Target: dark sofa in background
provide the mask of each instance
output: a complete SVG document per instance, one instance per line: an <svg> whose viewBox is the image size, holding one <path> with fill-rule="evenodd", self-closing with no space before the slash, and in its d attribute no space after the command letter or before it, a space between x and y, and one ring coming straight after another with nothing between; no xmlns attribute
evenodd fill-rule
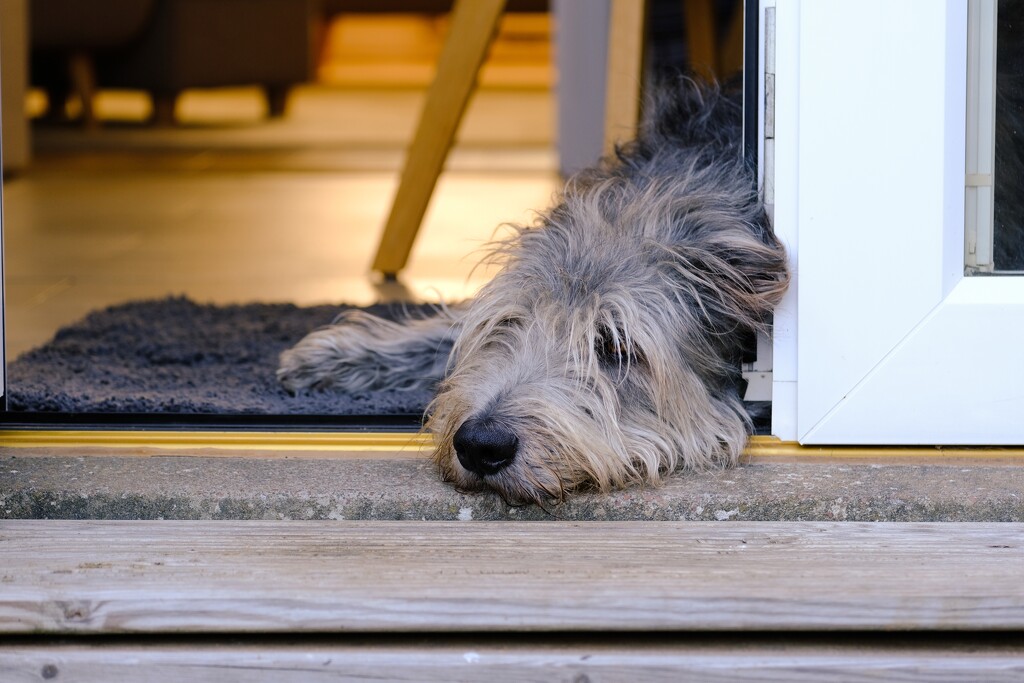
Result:
<svg viewBox="0 0 1024 683"><path fill-rule="evenodd" d="M48 91L52 116L63 117L65 100L71 92L82 97L82 115L87 125L96 125L90 101L97 88L123 88L145 90L153 96L155 121L172 123L176 98L185 89L259 84L266 91L269 115L276 116L284 113L288 89L311 78L325 24L334 15L347 12L371 13L400 12L435 14L449 11L453 0L88 0L30 0L31 83ZM507 12L547 12L548 0L509 0Z"/></svg>
<svg viewBox="0 0 1024 683"><path fill-rule="evenodd" d="M52 114L62 115L64 98L73 91L83 99L83 116L89 124L94 122L90 101L97 87L143 89L153 95L155 119L167 123L173 121L174 104L179 92L189 88L258 85L266 90L270 115L283 114L288 88L310 79L313 67L319 0L72 0L32 0L30 7L31 83L46 89L52 103L59 103Z"/></svg>

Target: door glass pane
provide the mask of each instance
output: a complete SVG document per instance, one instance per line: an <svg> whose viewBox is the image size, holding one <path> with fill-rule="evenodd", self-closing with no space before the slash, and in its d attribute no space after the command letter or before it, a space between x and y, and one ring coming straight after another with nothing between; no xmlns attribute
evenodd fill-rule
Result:
<svg viewBox="0 0 1024 683"><path fill-rule="evenodd" d="M35 13L22 32L33 37L23 63L30 91L16 103L33 140L29 169L4 177L4 289L6 392L0 401L0 424L95 424L252 425L283 424L417 427L432 394L389 387L379 392L311 391L292 396L275 378L279 354L353 305L396 317L425 312L440 299L453 302L472 295L494 270L474 266L502 223L531 224L561 184L553 131L556 99L552 42L558 36L546 2L513 3L501 21L410 263L397 282L367 272L451 21L443 15L381 12L355 14L291 0L244 3L244 22L237 3L135 3L152 9L101 21L81 3L67 2L68 12ZM741 84L744 35L742 3L649 0L648 72L693 72ZM583 63L605 76L605 59ZM217 49L195 50L204 40Z"/></svg>
<svg viewBox="0 0 1024 683"><path fill-rule="evenodd" d="M1024 270L1024 115L1024 3L1019 0L970 0L968 7L968 62L966 103L965 232L965 271L968 275L987 274L1016 274Z"/></svg>
<svg viewBox="0 0 1024 683"><path fill-rule="evenodd" d="M998 5L998 19L996 53L995 152L993 255L995 271L1024 271L1024 3L1019 0L1001 0Z"/></svg>

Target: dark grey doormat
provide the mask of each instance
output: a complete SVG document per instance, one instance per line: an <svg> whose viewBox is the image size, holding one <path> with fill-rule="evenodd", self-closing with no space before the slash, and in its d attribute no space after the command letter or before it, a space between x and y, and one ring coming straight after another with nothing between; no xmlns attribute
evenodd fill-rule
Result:
<svg viewBox="0 0 1024 683"><path fill-rule="evenodd" d="M431 396L430 390L361 392L324 391L292 396L280 388L275 377L278 355L313 329L330 323L346 306L299 307L292 304L202 305L181 297L128 303L89 314L84 320L59 330L52 341L19 357L8 367L9 411L80 413L158 413L242 415L397 415L422 413ZM366 310L390 318L423 312L426 306L376 305Z"/></svg>

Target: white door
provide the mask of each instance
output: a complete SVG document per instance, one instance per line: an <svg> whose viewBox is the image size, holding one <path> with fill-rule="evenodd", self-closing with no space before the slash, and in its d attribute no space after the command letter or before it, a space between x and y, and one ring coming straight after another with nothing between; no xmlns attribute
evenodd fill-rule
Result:
<svg viewBox="0 0 1024 683"><path fill-rule="evenodd" d="M967 0L775 0L775 13L774 214L776 229L791 250L795 273L794 286L776 316L774 355L774 434L805 444L1024 444L1024 278L1008 276L972 277L964 276L964 223L967 38Z"/></svg>

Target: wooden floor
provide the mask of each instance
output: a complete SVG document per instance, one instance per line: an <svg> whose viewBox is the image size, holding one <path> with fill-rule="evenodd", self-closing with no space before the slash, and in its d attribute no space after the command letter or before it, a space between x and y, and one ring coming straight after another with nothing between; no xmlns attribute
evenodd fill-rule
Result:
<svg viewBox="0 0 1024 683"><path fill-rule="evenodd" d="M171 680L188 670L191 680L298 680L317 671L336 680L479 680L484 673L495 680L557 679L618 680L641 670L660 680L798 680L873 680L872 675L902 673L904 680L1019 680L1024 674L1024 642L1014 635L1024 629L1024 526L1017 524L752 523L601 523L65 522L0 521L0 660L0 680L22 681L58 672L68 680L128 680L131 665L144 664L145 680ZM866 631L896 634L880 640Z"/></svg>

